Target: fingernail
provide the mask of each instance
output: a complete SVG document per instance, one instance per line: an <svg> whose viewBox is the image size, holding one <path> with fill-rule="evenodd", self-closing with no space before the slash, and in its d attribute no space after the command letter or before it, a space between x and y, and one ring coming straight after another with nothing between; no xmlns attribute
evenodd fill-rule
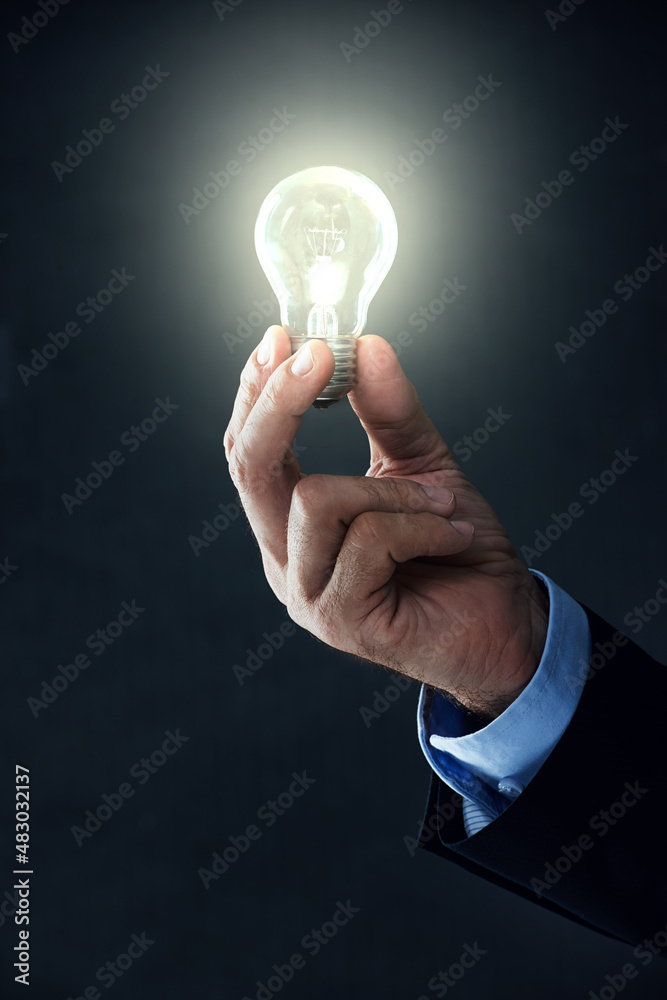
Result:
<svg viewBox="0 0 667 1000"><path fill-rule="evenodd" d="M257 350L256 359L258 365L263 366L269 361L271 354L271 340L268 330L264 336Z"/></svg>
<svg viewBox="0 0 667 1000"><path fill-rule="evenodd" d="M305 344L300 347L295 356L295 360L292 364L291 369L292 373L299 376L305 375L311 371L314 363L310 345Z"/></svg>
<svg viewBox="0 0 667 1000"><path fill-rule="evenodd" d="M451 520L449 523L460 533L466 536L474 535L474 526L470 523L465 521L461 521Z"/></svg>
<svg viewBox="0 0 667 1000"><path fill-rule="evenodd" d="M422 488L427 495L428 496L435 501L445 504L451 504L454 499L454 495L451 490L446 487L432 486L427 486L423 485Z"/></svg>

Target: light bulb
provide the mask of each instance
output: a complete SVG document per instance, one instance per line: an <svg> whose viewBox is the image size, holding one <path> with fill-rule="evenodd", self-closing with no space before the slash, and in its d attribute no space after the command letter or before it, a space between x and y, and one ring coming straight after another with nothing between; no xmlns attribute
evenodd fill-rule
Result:
<svg viewBox="0 0 667 1000"><path fill-rule="evenodd" d="M290 176L275 186L263 202L255 225L255 246L260 263L268 278L280 305L281 322L289 334L293 353L310 338L324 339L333 352L336 364L332 378L313 405L318 409L324 409L347 394L355 385L356 365L356 339L364 329L369 304L393 262L397 247L397 226L393 210L386 196L374 182L360 173L334 166L307 168Z"/></svg>

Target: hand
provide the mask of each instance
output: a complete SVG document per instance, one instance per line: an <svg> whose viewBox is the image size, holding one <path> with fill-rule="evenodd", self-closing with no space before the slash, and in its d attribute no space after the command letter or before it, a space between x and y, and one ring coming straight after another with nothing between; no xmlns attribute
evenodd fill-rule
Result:
<svg viewBox="0 0 667 1000"><path fill-rule="evenodd" d="M546 595L520 559L493 510L469 482L428 417L388 342L369 335L358 340L357 386L348 398L369 438L372 462L364 478L302 474L291 447L302 416L331 378L334 367L333 354L324 342L315 340L293 357L286 330L274 325L247 361L224 442L232 478L260 548L267 581L294 621L331 646L365 658L441 690L453 700L484 719L495 718L523 691L539 664L546 636L548 615ZM311 366L298 374L299 360Z"/></svg>

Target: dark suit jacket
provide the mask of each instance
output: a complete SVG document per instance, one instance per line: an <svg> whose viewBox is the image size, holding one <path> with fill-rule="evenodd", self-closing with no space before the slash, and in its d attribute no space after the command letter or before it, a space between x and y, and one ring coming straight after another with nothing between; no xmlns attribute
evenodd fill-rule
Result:
<svg viewBox="0 0 667 1000"><path fill-rule="evenodd" d="M474 836L466 837L461 810L445 806L452 801L452 790L433 773L419 846L559 914L625 942L637 944L667 930L667 750L667 670L630 641L603 664L587 679L578 707L564 735L526 789L498 818ZM585 607L596 652L596 643L609 643L615 629Z"/></svg>

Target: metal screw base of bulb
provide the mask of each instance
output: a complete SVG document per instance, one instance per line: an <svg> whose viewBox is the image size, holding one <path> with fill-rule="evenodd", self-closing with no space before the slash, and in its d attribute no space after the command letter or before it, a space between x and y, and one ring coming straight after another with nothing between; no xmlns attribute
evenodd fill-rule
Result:
<svg viewBox="0 0 667 1000"><path fill-rule="evenodd" d="M356 380L356 357L357 341L356 337L338 337L332 338L305 336L292 336L290 339L293 355L301 345L316 339L324 341L333 352L335 360L335 369L331 380L314 403L314 408L321 410L327 409L331 405L348 394L355 384Z"/></svg>

